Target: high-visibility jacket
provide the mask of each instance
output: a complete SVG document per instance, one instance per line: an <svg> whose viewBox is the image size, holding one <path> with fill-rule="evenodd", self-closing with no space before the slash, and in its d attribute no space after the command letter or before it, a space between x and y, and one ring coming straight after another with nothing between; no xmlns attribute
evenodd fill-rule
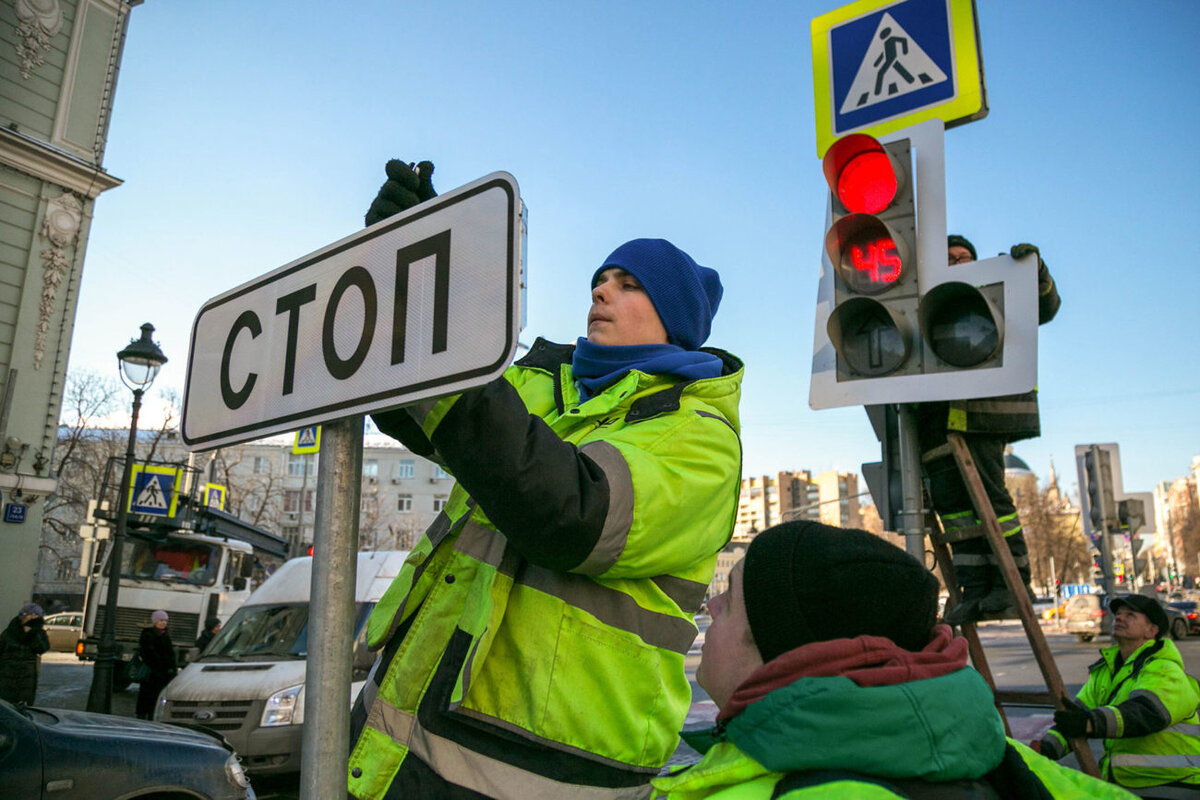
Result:
<svg viewBox="0 0 1200 800"><path fill-rule="evenodd" d="M349 791L358 798L382 798L410 756L453 783L495 798L645 798L649 781L673 753L692 696L683 661L696 632L694 618L714 573L716 556L733 532L742 459L737 408L743 364L733 356L711 349L726 364L723 376L692 381L633 372L582 403L570 370L572 348L538 341L526 356L488 386L439 401L416 419L406 414L376 415L376 423L418 453L441 460L457 479L443 512L423 537L368 621L368 644L383 650L358 701L367 718L350 756Z"/></svg>
<svg viewBox="0 0 1200 800"><path fill-rule="evenodd" d="M1005 737L1002 721L995 709L990 688L973 668L964 668L942 676L883 686L859 686L844 676L804 677L773 691L709 733L685 735L689 742L705 754L700 762L653 780L654 797L669 800L856 800L889 800L900 797L974 798L991 796L1033 798L1049 795L1057 800L1119 800L1133 797L1123 789L1062 766Z"/></svg>
<svg viewBox="0 0 1200 800"><path fill-rule="evenodd" d="M1200 797L1200 719L1197 715L1200 693L1196 680L1186 673L1180 653L1172 641L1165 639L1146 641L1117 668L1118 645L1102 648L1100 659L1089 667L1089 677L1078 696L1079 701L1092 710L1092 728L1104 739L1104 753L1101 763L1102 775L1121 785L1135 789L1171 783L1194 785ZM1053 727L1043 740L1043 751L1056 755L1067 750L1067 740Z"/></svg>

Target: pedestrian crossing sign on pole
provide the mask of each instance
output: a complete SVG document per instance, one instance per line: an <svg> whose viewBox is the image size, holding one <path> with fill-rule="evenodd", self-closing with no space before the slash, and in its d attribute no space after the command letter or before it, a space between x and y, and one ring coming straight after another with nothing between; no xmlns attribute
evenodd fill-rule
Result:
<svg viewBox="0 0 1200 800"><path fill-rule="evenodd" d="M307 427L303 428L296 431L294 444L292 450L293 454L298 454L319 453L320 445L321 425Z"/></svg>
<svg viewBox="0 0 1200 800"><path fill-rule="evenodd" d="M859 0L812 20L812 42L817 153L821 158L834 141L853 131L878 137L930 119L943 119L947 128L987 116L987 104L974 0Z"/></svg>
<svg viewBox="0 0 1200 800"><path fill-rule="evenodd" d="M135 463L132 467L129 488L128 513L173 518L176 514L178 499L177 488L182 485L182 469L178 467Z"/></svg>
<svg viewBox="0 0 1200 800"><path fill-rule="evenodd" d="M204 486L204 505L210 508L214 508L218 510L224 510L227 489L225 486L207 482Z"/></svg>

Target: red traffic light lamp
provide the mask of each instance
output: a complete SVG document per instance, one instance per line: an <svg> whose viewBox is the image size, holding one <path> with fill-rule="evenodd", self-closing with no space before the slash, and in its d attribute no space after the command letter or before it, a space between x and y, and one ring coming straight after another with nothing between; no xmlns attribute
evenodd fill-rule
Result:
<svg viewBox="0 0 1200 800"><path fill-rule="evenodd" d="M865 134L851 134L835 142L823 157L823 169L830 190L848 211L853 213L876 214L887 208L895 198L905 175L884 147L874 138Z"/></svg>

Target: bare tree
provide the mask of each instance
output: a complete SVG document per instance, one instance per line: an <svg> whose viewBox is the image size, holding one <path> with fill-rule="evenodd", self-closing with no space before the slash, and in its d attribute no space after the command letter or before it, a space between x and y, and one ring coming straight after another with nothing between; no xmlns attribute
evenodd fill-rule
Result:
<svg viewBox="0 0 1200 800"><path fill-rule="evenodd" d="M1075 582L1085 579L1090 573L1092 562L1089 543L1082 531L1078 509L1062 501L1057 486L1049 485L1036 491L1022 494L1018 510L1028 546L1033 582L1047 593L1052 593L1057 582Z"/></svg>

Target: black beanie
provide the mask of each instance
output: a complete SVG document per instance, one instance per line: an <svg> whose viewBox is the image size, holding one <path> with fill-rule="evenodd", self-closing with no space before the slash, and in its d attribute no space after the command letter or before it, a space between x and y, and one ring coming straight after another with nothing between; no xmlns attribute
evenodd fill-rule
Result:
<svg viewBox="0 0 1200 800"><path fill-rule="evenodd" d="M881 538L862 530L837 528L814 522L788 522L765 530L752 541L745 555L743 593L749 627L760 654L765 663L792 649L809 643L868 635L886 637L905 649L918 652L928 643L936 620L938 583L921 562Z"/></svg>
<svg viewBox="0 0 1200 800"><path fill-rule="evenodd" d="M963 236L956 234L950 234L948 237L948 248L958 246L965 248L969 251L973 260L978 260L977 252L973 244Z"/></svg>

